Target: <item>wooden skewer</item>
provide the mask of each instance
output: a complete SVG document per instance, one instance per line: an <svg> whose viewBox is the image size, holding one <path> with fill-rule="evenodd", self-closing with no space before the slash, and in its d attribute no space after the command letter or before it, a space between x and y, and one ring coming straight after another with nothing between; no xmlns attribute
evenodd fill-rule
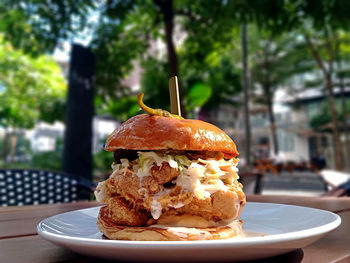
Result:
<svg viewBox="0 0 350 263"><path fill-rule="evenodd" d="M179 93L178 81L177 76L174 76L170 78L169 82L170 104L171 102L171 113L174 114L181 116L180 102Z"/></svg>

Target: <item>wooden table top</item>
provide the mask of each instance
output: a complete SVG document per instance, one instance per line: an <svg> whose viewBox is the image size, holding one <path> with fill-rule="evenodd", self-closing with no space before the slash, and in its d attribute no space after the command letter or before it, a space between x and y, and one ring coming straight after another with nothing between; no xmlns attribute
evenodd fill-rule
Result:
<svg viewBox="0 0 350 263"><path fill-rule="evenodd" d="M38 236L36 232L36 225L44 218L68 211L96 206L100 205L95 202L80 202L76 203L62 204L16 207L10 207L0 208L0 263L25 262L31 263L62 262L102 262L98 259L77 254L66 249L53 244ZM249 195L246 200L257 202L268 202L299 205L304 206L323 209L334 212L341 216L342 220L341 226L318 241L302 249L295 250L293 252L259 261L260 262L314 262L321 263L336 262L341 263L350 262L350 198L346 197L339 198L331 197L312 197L278 196Z"/></svg>

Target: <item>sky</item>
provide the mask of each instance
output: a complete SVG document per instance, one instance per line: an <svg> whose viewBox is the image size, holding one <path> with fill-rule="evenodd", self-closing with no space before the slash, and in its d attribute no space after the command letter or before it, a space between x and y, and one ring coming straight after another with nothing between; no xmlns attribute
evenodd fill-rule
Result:
<svg viewBox="0 0 350 263"><path fill-rule="evenodd" d="M54 58L56 61L63 62L69 62L70 57L71 47L73 43L77 44L81 44L81 45L86 47L89 46L89 45L92 40L93 33L95 29L96 25L97 26L100 15L99 11L92 11L87 24L91 25L95 25L94 26L90 26L85 28L85 29L80 32L77 33L71 41L66 40L66 41L61 42L59 46L56 47L53 53Z"/></svg>

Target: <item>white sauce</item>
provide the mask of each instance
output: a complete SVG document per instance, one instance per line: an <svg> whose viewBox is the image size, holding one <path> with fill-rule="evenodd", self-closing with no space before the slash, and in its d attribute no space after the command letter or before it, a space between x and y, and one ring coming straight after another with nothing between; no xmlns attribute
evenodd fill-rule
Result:
<svg viewBox="0 0 350 263"><path fill-rule="evenodd" d="M170 204L168 204L168 207L171 207L176 209L179 208L183 207L184 205L184 204L180 202L174 205Z"/></svg>
<svg viewBox="0 0 350 263"><path fill-rule="evenodd" d="M152 217L156 220L161 216L162 212L162 206L160 202L157 201L159 200L153 199L150 208L151 206L151 213Z"/></svg>
<svg viewBox="0 0 350 263"><path fill-rule="evenodd" d="M105 200L107 196L107 192L105 188L105 181L101 181L103 182L99 182L94 193L95 196L97 201L100 202L104 202L104 200Z"/></svg>

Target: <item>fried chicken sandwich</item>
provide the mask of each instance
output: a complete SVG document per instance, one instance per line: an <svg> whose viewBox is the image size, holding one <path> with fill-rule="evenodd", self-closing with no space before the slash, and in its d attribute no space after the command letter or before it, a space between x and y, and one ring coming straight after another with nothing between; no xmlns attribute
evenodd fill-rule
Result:
<svg viewBox="0 0 350 263"><path fill-rule="evenodd" d="M246 201L237 173L238 153L234 142L221 130L215 126L199 120L183 119L179 116L160 110L153 110L142 104L142 96L138 98L140 106L148 113L135 116L125 122L108 137L104 149L114 153L113 172L108 179L98 184L95 194L97 200L105 204L100 210L97 225L104 235L110 239L148 241L203 240L222 239L234 237L240 235L242 228L242 223L238 218Z"/></svg>

